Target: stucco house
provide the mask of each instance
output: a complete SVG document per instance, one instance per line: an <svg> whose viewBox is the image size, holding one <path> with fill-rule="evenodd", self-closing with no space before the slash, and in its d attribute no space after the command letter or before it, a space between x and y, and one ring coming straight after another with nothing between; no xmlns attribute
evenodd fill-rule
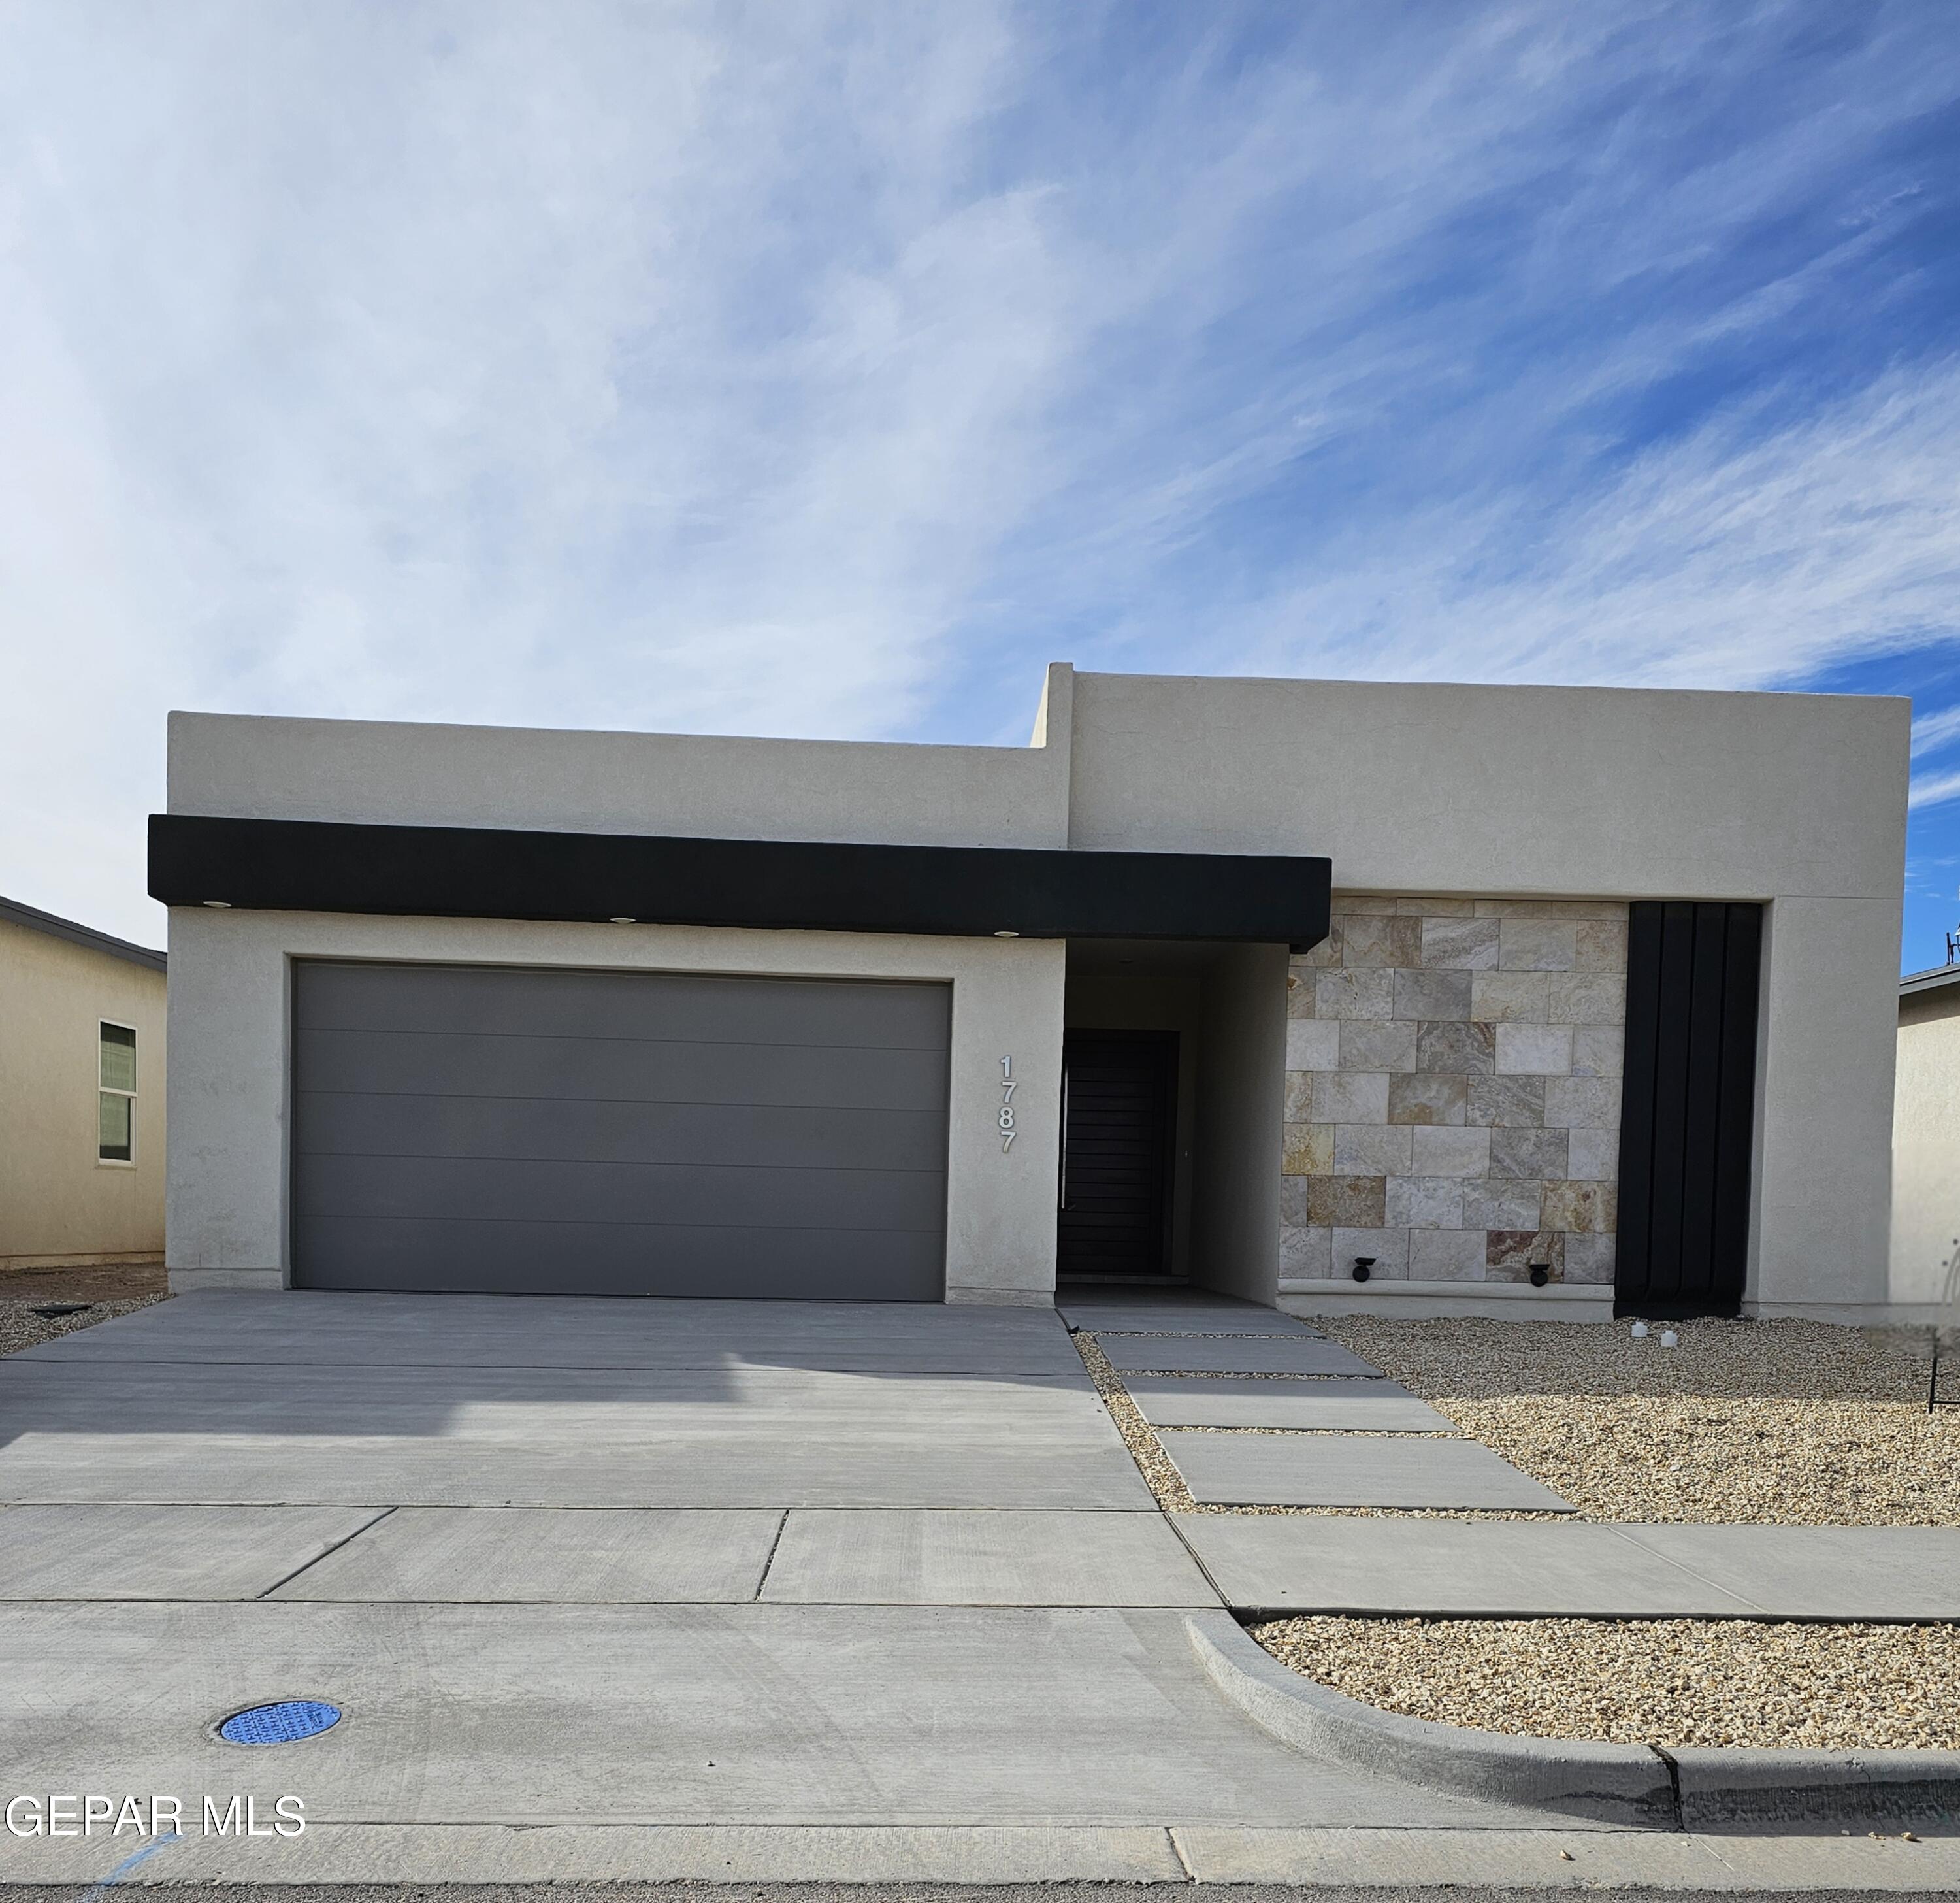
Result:
<svg viewBox="0 0 1960 1903"><path fill-rule="evenodd" d="M151 821L151 891L170 907L173 1285L727 1295L1047 1304L1060 1277L1179 1278L1293 1309L1604 1318L1619 1312L1887 1315L1895 1025L1909 704L1873 697L1118 676L1052 666L1027 747L865 744L173 715L168 811Z"/></svg>
<svg viewBox="0 0 1960 1903"><path fill-rule="evenodd" d="M1898 984L1897 1066L1894 1118L1894 1174L1890 1280L1901 1319L1931 1318L1943 1296L1949 1265L1960 1248L1960 964L1910 974Z"/></svg>
<svg viewBox="0 0 1960 1903"><path fill-rule="evenodd" d="M13 900L0 898L0 1270L158 1261L164 1254L166 956Z"/></svg>

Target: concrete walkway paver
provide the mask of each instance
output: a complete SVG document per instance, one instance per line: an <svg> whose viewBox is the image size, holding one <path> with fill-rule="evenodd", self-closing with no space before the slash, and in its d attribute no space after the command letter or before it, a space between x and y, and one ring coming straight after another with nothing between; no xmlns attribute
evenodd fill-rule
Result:
<svg viewBox="0 0 1960 1903"><path fill-rule="evenodd" d="M1137 1375L1125 1379L1125 1388L1152 1426L1455 1433L1454 1423L1396 1384L1382 1379L1332 1378L1313 1381Z"/></svg>
<svg viewBox="0 0 1960 1903"><path fill-rule="evenodd" d="M1360 1357L1331 1340L1164 1334L1096 1334L1096 1340L1200 1505L1571 1511L1567 1503L1489 1449L1466 1439L1397 1440L1396 1436L1457 1435L1454 1424ZM1179 1328L1175 1303L1144 1299L1132 1305L1140 1318L1160 1315L1166 1331Z"/></svg>
<svg viewBox="0 0 1960 1903"><path fill-rule="evenodd" d="M1574 1511L1560 1497L1478 1444L1464 1440L1357 1434L1253 1435L1166 1430L1158 1436L1195 1499L1202 1504Z"/></svg>
<svg viewBox="0 0 1960 1903"><path fill-rule="evenodd" d="M1379 1371L1346 1348L1321 1338L1208 1337L1170 1334L1112 1334L1096 1337L1104 1354L1118 1372L1141 1372L1378 1377Z"/></svg>
<svg viewBox="0 0 1960 1903"><path fill-rule="evenodd" d="M1124 1286L1101 1288L1077 1286L1058 1291L1055 1307L1069 1327L1099 1332L1214 1333L1249 1335L1320 1337L1322 1331L1294 1317L1256 1303L1200 1291L1147 1292Z"/></svg>

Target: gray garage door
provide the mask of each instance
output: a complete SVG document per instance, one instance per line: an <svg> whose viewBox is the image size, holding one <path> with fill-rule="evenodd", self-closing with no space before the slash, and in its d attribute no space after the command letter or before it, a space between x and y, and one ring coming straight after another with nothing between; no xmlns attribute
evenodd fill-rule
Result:
<svg viewBox="0 0 1960 1903"><path fill-rule="evenodd" d="M938 1300L943 1297L950 993L945 986L457 967L303 963L294 971L292 1194L294 1281L307 1288Z"/></svg>

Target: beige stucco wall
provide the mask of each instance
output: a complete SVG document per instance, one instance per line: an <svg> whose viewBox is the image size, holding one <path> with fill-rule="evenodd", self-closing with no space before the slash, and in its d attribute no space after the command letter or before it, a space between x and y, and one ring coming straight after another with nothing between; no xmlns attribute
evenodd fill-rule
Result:
<svg viewBox="0 0 1960 1903"><path fill-rule="evenodd" d="M173 1141L167 1255L173 1286L282 1286L290 1279L286 1175L291 961L335 958L830 977L852 976L950 982L953 993L947 1227L947 1297L954 1301L1046 1303L1054 1286L1064 947L1056 942L273 913L217 912L175 907L170 915L171 997L180 1057L170 1079ZM1001 1057L1012 1057L1019 1133L1004 1154L998 1126Z"/></svg>
<svg viewBox="0 0 1960 1903"><path fill-rule="evenodd" d="M158 1257L164 1251L166 977L161 972L27 928L0 920L0 1264ZM103 1019L135 1026L138 1034L138 1093L132 1164L97 1161L98 1025Z"/></svg>
<svg viewBox="0 0 1960 1903"><path fill-rule="evenodd" d="M1276 1299L1279 1277L1280 1149L1274 1139L1284 1110L1287 949L1278 945L1246 944L1224 947L1206 987L1198 1081L1193 1258L1198 1279L1210 1288L1270 1304Z"/></svg>
<svg viewBox="0 0 1960 1903"><path fill-rule="evenodd" d="M742 838L1036 847L1068 844L1067 748L940 746L372 722L174 712L169 716L170 811L177 813L334 821Z"/></svg>
<svg viewBox="0 0 1960 1903"><path fill-rule="evenodd" d="M1947 1264L1960 1242L1960 983L1936 990L1905 996L1899 1001L1893 1146L1893 1220L1891 1270L1892 1299L1902 1305L1930 1304L1939 1296Z"/></svg>

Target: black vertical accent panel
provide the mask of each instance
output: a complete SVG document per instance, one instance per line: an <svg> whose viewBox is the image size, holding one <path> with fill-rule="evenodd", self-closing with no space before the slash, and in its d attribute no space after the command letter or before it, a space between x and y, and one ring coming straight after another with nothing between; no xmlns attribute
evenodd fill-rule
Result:
<svg viewBox="0 0 1960 1903"><path fill-rule="evenodd" d="M1630 908L1624 1059L1620 1152L1616 1277L1620 1288L1627 1286L1629 1264L1646 1264L1651 1257L1655 1086L1660 1014L1659 987L1662 907L1637 903Z"/></svg>
<svg viewBox="0 0 1960 1903"><path fill-rule="evenodd" d="M1721 1103L1717 1122L1716 1222L1714 1226L1715 1285L1727 1312L1739 1305L1745 1277L1753 1189L1756 1056L1760 994L1763 911L1760 905L1739 904L1727 907L1726 975L1723 1040Z"/></svg>
<svg viewBox="0 0 1960 1903"><path fill-rule="evenodd" d="M1752 1191L1755 1066L1762 908L1751 904L1641 901L1630 907L1625 1072L1623 1092L1615 1311L1658 1317L1737 1313L1744 1289Z"/></svg>
<svg viewBox="0 0 1960 1903"><path fill-rule="evenodd" d="M1682 1114L1688 1092L1688 1036L1691 1014L1694 908L1690 904L1670 903L1662 907L1659 979L1659 1009L1653 1090L1655 1111L1651 1137L1654 1160L1650 1218L1652 1232L1647 1289L1650 1299L1668 1302L1678 1299L1682 1235L1682 1199L1686 1163L1685 1123Z"/></svg>
<svg viewBox="0 0 1960 1903"><path fill-rule="evenodd" d="M1686 1086L1682 1113L1682 1227L1677 1294L1712 1286L1717 1140L1720 1101L1727 910L1723 905L1692 906L1688 1018L1685 1028Z"/></svg>

